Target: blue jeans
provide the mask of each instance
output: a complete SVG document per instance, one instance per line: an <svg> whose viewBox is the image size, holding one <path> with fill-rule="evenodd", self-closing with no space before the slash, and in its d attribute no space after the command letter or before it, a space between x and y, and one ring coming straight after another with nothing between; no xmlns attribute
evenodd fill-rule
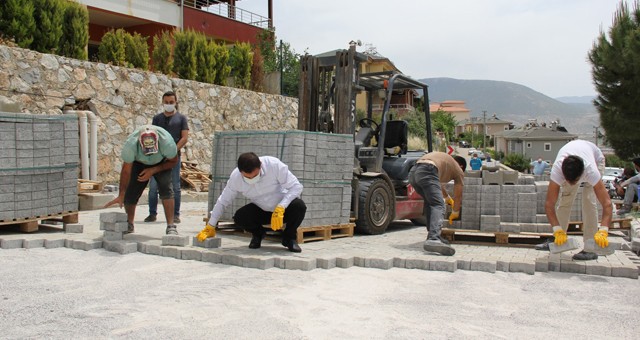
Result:
<svg viewBox="0 0 640 340"><path fill-rule="evenodd" d="M180 214L181 191L180 186L180 176L181 162L179 158L177 164L171 170L172 173L171 176L173 186L174 206L174 216L179 216ZM149 215L157 215L158 195L158 185L155 179L152 177L149 183Z"/></svg>
<svg viewBox="0 0 640 340"><path fill-rule="evenodd" d="M409 181L419 195L423 197L424 202L423 213L426 217L428 233L427 239L438 239L441 233L445 211L445 205L438 173L438 169L433 164L425 164L417 163L411 170L409 174Z"/></svg>

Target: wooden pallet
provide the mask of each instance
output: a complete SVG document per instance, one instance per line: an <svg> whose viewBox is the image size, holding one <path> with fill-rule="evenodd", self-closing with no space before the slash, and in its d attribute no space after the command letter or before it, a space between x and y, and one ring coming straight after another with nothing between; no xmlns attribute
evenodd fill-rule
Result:
<svg viewBox="0 0 640 340"><path fill-rule="evenodd" d="M611 225L609 226L610 230L626 229L630 229L631 225L632 218L629 217L625 218L620 218L612 219ZM568 232L582 232L583 222L581 221L573 221L568 223Z"/></svg>
<svg viewBox="0 0 640 340"><path fill-rule="evenodd" d="M193 162L183 161L181 164L181 170L180 175L181 179L192 187L198 192L207 192L211 181L210 174L196 168L197 163Z"/></svg>
<svg viewBox="0 0 640 340"><path fill-rule="evenodd" d="M441 236L452 243L483 245L508 246L513 247L532 247L537 244L544 242L549 237L553 235L551 233L507 232L494 232L474 230L443 228Z"/></svg>
<svg viewBox="0 0 640 340"><path fill-rule="evenodd" d="M355 224L353 223L347 223L345 224L338 224L318 226L299 227L297 231L296 240L299 244L315 241L321 241L345 237L353 237ZM227 233L231 233L236 235L251 236L251 234L243 231L242 228L236 226L231 222L220 222L217 227L218 232ZM280 239L281 232L272 232L269 225L264 225L265 229L269 229L265 238L277 240Z"/></svg>
<svg viewBox="0 0 640 340"><path fill-rule="evenodd" d="M104 182L100 181L95 181L83 179L78 179L78 193L93 193L97 192L99 193L103 191L104 187Z"/></svg>
<svg viewBox="0 0 640 340"><path fill-rule="evenodd" d="M51 214L26 218L21 218L9 220L0 220L0 226L7 227L17 227L19 231L28 233L35 232L39 230L40 221L60 221L64 223L78 223L78 211L69 211L55 214Z"/></svg>

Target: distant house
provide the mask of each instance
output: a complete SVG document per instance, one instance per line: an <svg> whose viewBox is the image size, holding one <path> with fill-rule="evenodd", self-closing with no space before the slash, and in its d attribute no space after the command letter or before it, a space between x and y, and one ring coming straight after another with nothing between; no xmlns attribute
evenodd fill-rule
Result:
<svg viewBox="0 0 640 340"><path fill-rule="evenodd" d="M89 55L95 55L104 34L112 28L121 28L131 33L136 32L148 37L147 41L152 52L152 38L162 32L177 29L190 29L202 33L213 40L227 44L241 42L257 43L258 35L264 31L273 29L272 14L272 0L266 1L266 6L269 13L267 17L235 7L238 0L114 0L107 1L100 0L76 0L80 3L86 5L89 13Z"/></svg>
<svg viewBox="0 0 640 340"><path fill-rule="evenodd" d="M452 114L454 118L457 122L465 121L470 119L471 110L465 107L465 101L457 100L449 100L438 103L436 102L430 104L430 111L431 113L435 112L439 110Z"/></svg>
<svg viewBox="0 0 640 340"><path fill-rule="evenodd" d="M368 73L373 73L390 71L402 73L391 60L377 52L375 47L370 46L362 53L367 57L367 61L360 63L360 70L361 74ZM405 89L403 90L394 90L391 97L390 109L400 116L415 109L416 101L421 95L414 89ZM382 112L385 98L385 93L382 91L372 97L372 112L377 113ZM361 92L356 97L356 108L366 112L367 108L367 97L365 92Z"/></svg>
<svg viewBox="0 0 640 340"><path fill-rule="evenodd" d="M456 135L466 132L473 132L477 134L481 134L483 133L487 136L494 137L499 132L500 132L514 128L512 122L499 119L495 113L490 117L472 117L458 122L458 124L455 129Z"/></svg>
<svg viewBox="0 0 640 340"><path fill-rule="evenodd" d="M559 149L571 140L577 139L578 135L569 133L558 121L552 123L548 125L544 123L538 124L536 120L530 120L525 126L496 133L494 137L495 150L498 152L502 151L506 155L513 153L523 154L526 159L535 159L539 157L552 163L555 158Z"/></svg>

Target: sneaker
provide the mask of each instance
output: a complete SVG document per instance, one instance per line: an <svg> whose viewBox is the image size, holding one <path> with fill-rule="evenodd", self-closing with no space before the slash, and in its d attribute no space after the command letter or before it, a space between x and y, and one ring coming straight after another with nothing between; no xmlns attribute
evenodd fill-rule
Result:
<svg viewBox="0 0 640 340"><path fill-rule="evenodd" d="M449 240L448 240L444 238L440 235L438 235L437 238L443 243L447 245L449 245L450 244Z"/></svg>
<svg viewBox="0 0 640 340"><path fill-rule="evenodd" d="M587 252L583 250L584 251L574 254L572 258L573 260L582 261L594 260L598 258L598 255L595 253L591 252Z"/></svg>
<svg viewBox="0 0 640 340"><path fill-rule="evenodd" d="M155 222L157 218L155 214L151 214L145 218L144 221L145 222Z"/></svg>
<svg viewBox="0 0 640 340"><path fill-rule="evenodd" d="M534 246L535 250L544 251L550 251L549 244L554 242L555 240L555 238L553 236L549 238L542 243Z"/></svg>
<svg viewBox="0 0 640 340"><path fill-rule="evenodd" d="M166 229L166 235L178 235L177 229L175 225L168 225Z"/></svg>
<svg viewBox="0 0 640 340"><path fill-rule="evenodd" d="M134 232L134 224L132 223L128 223L128 230L123 232L123 234L129 234Z"/></svg>
<svg viewBox="0 0 640 340"><path fill-rule="evenodd" d="M177 224L181 223L181 221L179 217L180 216L175 215L173 220L175 224Z"/></svg>
<svg viewBox="0 0 640 340"><path fill-rule="evenodd" d="M451 256L455 254L455 249L449 245L444 243L439 239L428 239L424 242L423 249L426 251L439 253L446 256Z"/></svg>
<svg viewBox="0 0 640 340"><path fill-rule="evenodd" d="M624 206L617 210L616 214L619 215L624 215L631 212L631 207L627 205L624 205Z"/></svg>

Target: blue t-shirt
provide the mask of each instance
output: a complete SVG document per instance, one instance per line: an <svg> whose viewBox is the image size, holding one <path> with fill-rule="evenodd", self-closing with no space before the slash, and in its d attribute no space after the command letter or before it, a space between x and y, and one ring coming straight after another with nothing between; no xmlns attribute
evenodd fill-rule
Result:
<svg viewBox="0 0 640 340"><path fill-rule="evenodd" d="M470 165L473 171L474 170L480 170L482 166L482 160L479 158L472 158L470 161Z"/></svg>

